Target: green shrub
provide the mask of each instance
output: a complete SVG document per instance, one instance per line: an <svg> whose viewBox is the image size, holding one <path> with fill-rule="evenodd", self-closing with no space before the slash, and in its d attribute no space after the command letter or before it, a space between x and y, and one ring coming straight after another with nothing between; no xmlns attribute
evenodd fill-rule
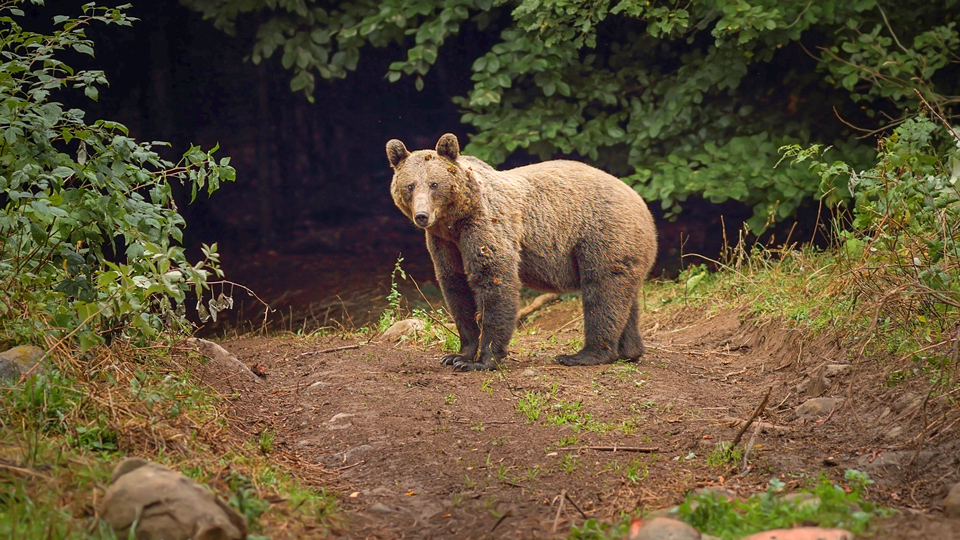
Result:
<svg viewBox="0 0 960 540"><path fill-rule="evenodd" d="M154 148L167 143L137 143L122 124L104 120L88 122L82 109L68 109L54 98L74 89L95 100L106 81L102 71L75 70L60 59L71 52L93 56L93 43L85 35L92 22L129 26L133 20L120 8L99 8L87 3L82 17L54 16L55 32L45 36L20 27L23 0L15 0L0 5L0 54L0 205L0 342L44 342L44 334L58 340L74 337L84 351L112 334L135 340L153 337L162 329L184 329L184 303L188 290L200 297L210 275L219 275L216 245L203 247L204 261L188 263L181 242L184 223L172 196L172 181L185 182L195 196L203 188L209 193L236 177L227 157L215 162L213 154L192 146L177 164L162 158Z"/></svg>

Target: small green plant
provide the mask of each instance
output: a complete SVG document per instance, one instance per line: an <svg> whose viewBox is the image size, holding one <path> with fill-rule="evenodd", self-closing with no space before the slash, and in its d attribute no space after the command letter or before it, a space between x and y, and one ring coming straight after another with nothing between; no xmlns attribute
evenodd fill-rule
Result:
<svg viewBox="0 0 960 540"><path fill-rule="evenodd" d="M386 330L395 322L400 319L402 294L399 292L397 276L404 280L408 277L401 265L404 260L402 256L398 256L390 276L390 290L386 297L389 306L382 312L378 321L378 329L381 333Z"/></svg>
<svg viewBox="0 0 960 540"><path fill-rule="evenodd" d="M481 391L489 394L493 395L494 391L492 387L492 384L494 380L494 375L484 378L481 383Z"/></svg>
<svg viewBox="0 0 960 540"><path fill-rule="evenodd" d="M594 419L592 415L583 411L583 405L581 400L570 402L559 400L550 407L551 414L547 417L547 422L554 425L570 425L576 434L585 431L603 433L615 429L614 425Z"/></svg>
<svg viewBox="0 0 960 540"><path fill-rule="evenodd" d="M579 458L574 456L570 454L565 454L559 459L558 466L559 470L567 474L572 474L576 470L579 465Z"/></svg>
<svg viewBox="0 0 960 540"><path fill-rule="evenodd" d="M578 443L578 436L570 436L568 437L561 437L557 442L557 447L571 446Z"/></svg>
<svg viewBox="0 0 960 540"><path fill-rule="evenodd" d="M549 396L539 392L532 392L528 391L524 396L519 399L516 404L516 409L526 417L528 425L536 423L539 418L544 406L549 399Z"/></svg>
<svg viewBox="0 0 960 540"><path fill-rule="evenodd" d="M456 403L457 402L459 398L454 394L449 394L444 397L444 403L448 405L452 405Z"/></svg>
<svg viewBox="0 0 960 540"><path fill-rule="evenodd" d="M227 477L227 483L233 493L229 500L229 504L234 507L237 511L247 519L248 524L252 530L260 531L259 517L269 508L269 503L259 497L251 479L244 474L236 470L232 470Z"/></svg>
<svg viewBox="0 0 960 540"><path fill-rule="evenodd" d="M266 428L260 433L259 440L259 450L264 456L269 454L273 451L274 445L275 433L272 429Z"/></svg>
<svg viewBox="0 0 960 540"><path fill-rule="evenodd" d="M68 437L68 441L72 443L78 448L96 452L109 453L117 451L118 434L107 426L105 421L102 416L94 425L77 425L75 428L77 434L76 438Z"/></svg>
<svg viewBox="0 0 960 540"><path fill-rule="evenodd" d="M584 419L590 417L582 412L583 406L581 400L570 402L561 401L554 403L551 407L551 413L547 419L548 423L556 425L564 425L571 424L578 427L584 423Z"/></svg>
<svg viewBox="0 0 960 540"><path fill-rule="evenodd" d="M624 471L624 477L633 483L640 483L648 477L649 473L648 464L639 458L634 458L627 466Z"/></svg>
<svg viewBox="0 0 960 540"><path fill-rule="evenodd" d="M742 449L738 446L733 446L728 442L724 441L717 444L712 452L706 458L707 464L715 467L724 466L730 463L738 463L743 457Z"/></svg>

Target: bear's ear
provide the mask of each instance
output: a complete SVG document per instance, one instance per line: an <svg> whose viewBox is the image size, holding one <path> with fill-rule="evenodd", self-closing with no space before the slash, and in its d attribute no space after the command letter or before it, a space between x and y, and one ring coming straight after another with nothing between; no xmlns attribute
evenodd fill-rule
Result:
<svg viewBox="0 0 960 540"><path fill-rule="evenodd" d="M403 160L410 155L410 153L403 143L397 139L392 139L386 143L386 153L391 167L396 169Z"/></svg>
<svg viewBox="0 0 960 540"><path fill-rule="evenodd" d="M458 158L460 150L458 139L454 134L448 133L440 137L436 147L436 151L438 155L447 159L452 162L456 162Z"/></svg>

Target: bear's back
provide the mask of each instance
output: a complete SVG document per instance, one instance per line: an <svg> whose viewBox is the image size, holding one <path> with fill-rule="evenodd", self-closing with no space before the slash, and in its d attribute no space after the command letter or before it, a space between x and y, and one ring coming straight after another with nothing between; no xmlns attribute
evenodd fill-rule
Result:
<svg viewBox="0 0 960 540"><path fill-rule="evenodd" d="M646 205L638 194L618 178L583 163L564 160L553 160L507 170L475 169L477 176L485 185L483 192L495 216L518 223L522 253L521 273L525 282L538 288L563 290L574 288L579 280L577 265L596 256L615 259L633 258L646 276L653 264L657 248L655 223Z"/></svg>

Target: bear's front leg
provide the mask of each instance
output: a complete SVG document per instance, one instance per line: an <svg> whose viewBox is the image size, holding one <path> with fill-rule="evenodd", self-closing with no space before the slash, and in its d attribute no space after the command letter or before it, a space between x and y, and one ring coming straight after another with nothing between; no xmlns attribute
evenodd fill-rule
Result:
<svg viewBox="0 0 960 540"><path fill-rule="evenodd" d="M466 276L461 273L438 277L439 284L448 308L456 324L460 339L460 348L458 353L444 356L441 360L442 365L455 365L460 362L471 361L476 358L480 342L480 330L475 315L477 311L472 290L467 281Z"/></svg>
<svg viewBox="0 0 960 540"><path fill-rule="evenodd" d="M473 292L477 309L476 316L480 327L479 345L475 359L463 358L452 363L457 371L494 370L499 368L501 362L508 354L507 347L514 332L519 301L520 282L518 272L519 263L515 258L496 253L495 249L485 244L475 247L476 254L464 249L464 266L467 271L469 285Z"/></svg>
<svg viewBox="0 0 960 540"><path fill-rule="evenodd" d="M479 346L480 330L476 317L477 310L473 291L468 283L464 269L461 255L455 243L443 239L427 233L427 246L434 264L435 274L448 309L457 327L461 343L458 353L444 356L441 360L442 365L454 365L458 362L474 360Z"/></svg>

